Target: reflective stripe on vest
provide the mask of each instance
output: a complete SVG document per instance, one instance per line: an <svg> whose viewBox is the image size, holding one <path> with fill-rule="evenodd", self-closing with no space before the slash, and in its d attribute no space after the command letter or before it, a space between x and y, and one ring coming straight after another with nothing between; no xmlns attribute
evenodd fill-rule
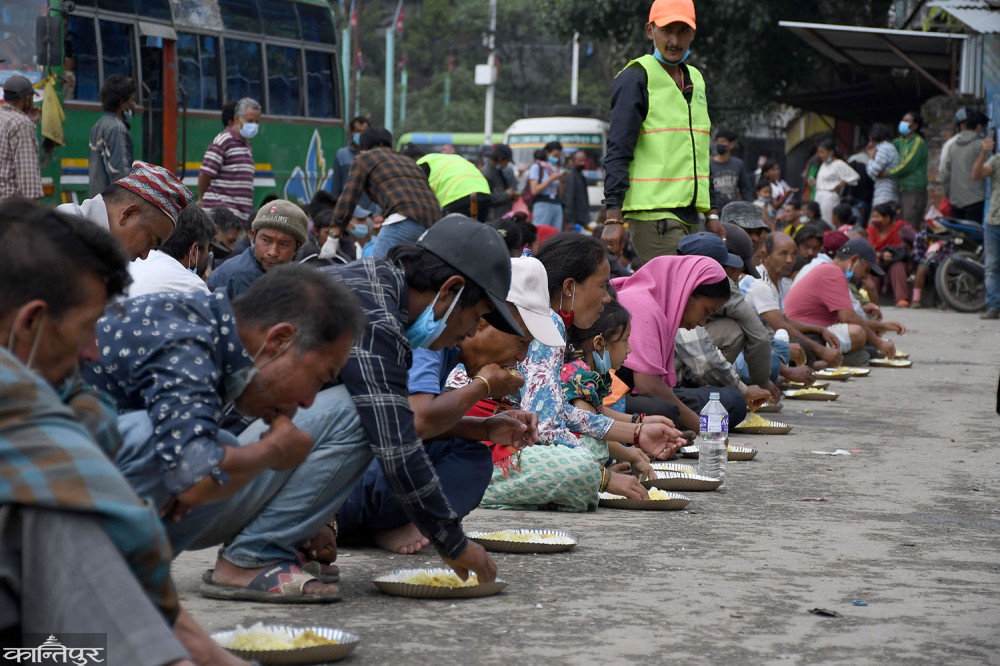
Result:
<svg viewBox="0 0 1000 666"><path fill-rule="evenodd" d="M628 63L641 65L647 74L648 110L641 127L632 161L629 166L629 185L622 208L624 212L656 211L687 207L694 203L699 211L709 210L709 171L711 123L708 114L704 80L698 70L689 65L688 70L693 87L690 106L671 77L651 54Z"/></svg>
<svg viewBox="0 0 1000 666"><path fill-rule="evenodd" d="M487 180L473 163L459 155L431 153L419 159L416 164L426 164L430 167L429 184L439 202L442 207L469 195L473 193L490 194L490 188Z"/></svg>

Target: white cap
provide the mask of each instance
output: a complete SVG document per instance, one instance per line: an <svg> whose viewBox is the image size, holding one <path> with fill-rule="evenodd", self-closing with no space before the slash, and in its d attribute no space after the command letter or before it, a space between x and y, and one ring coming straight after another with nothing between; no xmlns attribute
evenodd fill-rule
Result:
<svg viewBox="0 0 1000 666"><path fill-rule="evenodd" d="M532 336L546 346L557 347L565 345L565 340L551 317L547 274L544 266L538 259L531 257L521 257L511 259L512 276L510 289L506 301L515 306Z"/></svg>

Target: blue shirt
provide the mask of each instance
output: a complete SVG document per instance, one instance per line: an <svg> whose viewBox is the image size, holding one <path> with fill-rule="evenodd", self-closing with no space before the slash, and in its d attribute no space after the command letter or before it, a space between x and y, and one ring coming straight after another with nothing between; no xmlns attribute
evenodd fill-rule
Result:
<svg viewBox="0 0 1000 666"><path fill-rule="evenodd" d="M252 244L241 253L228 259L212 272L207 281L207 285L213 292L224 291L230 299L234 298L247 290L256 279L262 276L265 272L256 259Z"/></svg>
<svg viewBox="0 0 1000 666"><path fill-rule="evenodd" d="M529 180L535 180L542 183L552 175L552 171L548 168L543 168L540 163L536 161L529 169ZM546 197L557 200L559 181L554 181L537 195L534 198L542 197Z"/></svg>
<svg viewBox="0 0 1000 666"><path fill-rule="evenodd" d="M458 359L461 352L459 348L447 348L437 351L419 348L413 351L413 360L408 376L409 394L425 394L440 395L444 391L448 376L458 364Z"/></svg>
<svg viewBox="0 0 1000 666"><path fill-rule="evenodd" d="M97 325L98 362L83 369L86 380L108 394L122 411L146 410L152 423L153 435L147 445L155 449L163 487L153 498L161 507L170 496L178 495L208 475L222 483L229 479L219 466L226 453L216 438L227 402L225 380L252 363L238 336L230 303L224 294L193 294L160 293L129 300L108 309Z"/></svg>

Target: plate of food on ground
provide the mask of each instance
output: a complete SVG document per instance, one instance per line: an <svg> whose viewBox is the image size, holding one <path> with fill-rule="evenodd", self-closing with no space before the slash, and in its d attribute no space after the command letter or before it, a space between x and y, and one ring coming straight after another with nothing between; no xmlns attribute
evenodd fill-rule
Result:
<svg viewBox="0 0 1000 666"><path fill-rule="evenodd" d="M650 465L658 474L661 472L678 472L688 474L697 474L697 466L689 464L677 462L657 461L651 461Z"/></svg>
<svg viewBox="0 0 1000 666"><path fill-rule="evenodd" d="M913 365L912 361L899 357L891 359L887 358L875 358L869 360L869 365L877 367L909 368Z"/></svg>
<svg viewBox="0 0 1000 666"><path fill-rule="evenodd" d="M900 359L909 359L911 356L907 353L897 349L895 352L895 358Z"/></svg>
<svg viewBox="0 0 1000 666"><path fill-rule="evenodd" d="M863 367L847 366L843 366L838 370L842 370L848 372L853 377L864 377L869 376L871 372L870 368Z"/></svg>
<svg viewBox="0 0 1000 666"><path fill-rule="evenodd" d="M782 393L786 398L800 400L827 401L837 400L841 395L837 393L826 389L810 387L786 390Z"/></svg>
<svg viewBox="0 0 1000 666"><path fill-rule="evenodd" d="M854 375L845 368L843 366L838 368L825 368L814 372L814 377L818 378L835 380L840 381L845 381L849 379Z"/></svg>
<svg viewBox="0 0 1000 666"><path fill-rule="evenodd" d="M760 416L753 412L749 412L745 420L731 429L732 432L742 434L780 435L786 434L792 430L792 426L778 421L771 421Z"/></svg>
<svg viewBox="0 0 1000 666"><path fill-rule="evenodd" d="M829 387L830 383L828 382L815 381L814 383L808 384L797 382L788 382L787 387L789 389L810 388L814 388L825 389Z"/></svg>
<svg viewBox="0 0 1000 666"><path fill-rule="evenodd" d="M781 412L784 406L783 403L775 403L767 402L757 407L756 410L757 413L776 413Z"/></svg>
<svg viewBox="0 0 1000 666"><path fill-rule="evenodd" d="M331 627L313 626L297 626L257 623L248 628L239 625L234 629L216 632L210 636L219 645L240 658L264 664L315 664L335 662L348 656L358 645L360 637L349 632Z"/></svg>
<svg viewBox="0 0 1000 666"><path fill-rule="evenodd" d="M653 488L666 491L711 491L716 489L722 484L723 480L697 474L695 469L695 474L684 471L657 471L658 478L643 481L642 485L648 489Z"/></svg>
<svg viewBox="0 0 1000 666"><path fill-rule="evenodd" d="M664 491L653 488L648 490L649 500L633 499L611 493L603 492L599 493L599 506L604 507L618 509L653 510L658 511L683 509L690 502L690 498L678 493Z"/></svg>
<svg viewBox="0 0 1000 666"><path fill-rule="evenodd" d="M479 583L476 573L470 573L468 579L463 582L451 568L423 568L398 570L374 579L375 586L384 593L395 596L430 599L434 598L445 599L471 598L491 596L506 588L507 583L498 578L493 583Z"/></svg>
<svg viewBox="0 0 1000 666"><path fill-rule="evenodd" d="M758 451L754 448L740 445L729 445L727 448L727 461L742 461L751 460L757 455ZM678 452L685 457L692 458L697 458L699 453L699 446L695 445L694 446L682 447Z"/></svg>
<svg viewBox="0 0 1000 666"><path fill-rule="evenodd" d="M470 531L465 533L468 538L481 544L487 551L517 553L549 553L566 551L575 547L580 542L577 537L565 531L550 529L507 529L492 531Z"/></svg>

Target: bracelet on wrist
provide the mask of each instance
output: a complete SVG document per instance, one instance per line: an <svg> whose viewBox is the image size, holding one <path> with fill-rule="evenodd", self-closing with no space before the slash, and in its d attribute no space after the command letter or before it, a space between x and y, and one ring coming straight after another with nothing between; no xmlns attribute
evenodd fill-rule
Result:
<svg viewBox="0 0 1000 666"><path fill-rule="evenodd" d="M636 426L634 431L633 438L633 446L639 446L639 442L640 432L642 427L641 423Z"/></svg>
<svg viewBox="0 0 1000 666"><path fill-rule="evenodd" d="M476 379L482 380L485 385L486 389L486 397L490 396L492 392L491 387L487 379L481 375L478 374L473 377L474 381Z"/></svg>
<svg viewBox="0 0 1000 666"><path fill-rule="evenodd" d="M331 519L327 521L326 525L331 528L336 538L338 535L338 527L337 518L335 514Z"/></svg>
<svg viewBox="0 0 1000 666"><path fill-rule="evenodd" d="M605 225L624 225L624 220L621 218L607 218L604 222Z"/></svg>

